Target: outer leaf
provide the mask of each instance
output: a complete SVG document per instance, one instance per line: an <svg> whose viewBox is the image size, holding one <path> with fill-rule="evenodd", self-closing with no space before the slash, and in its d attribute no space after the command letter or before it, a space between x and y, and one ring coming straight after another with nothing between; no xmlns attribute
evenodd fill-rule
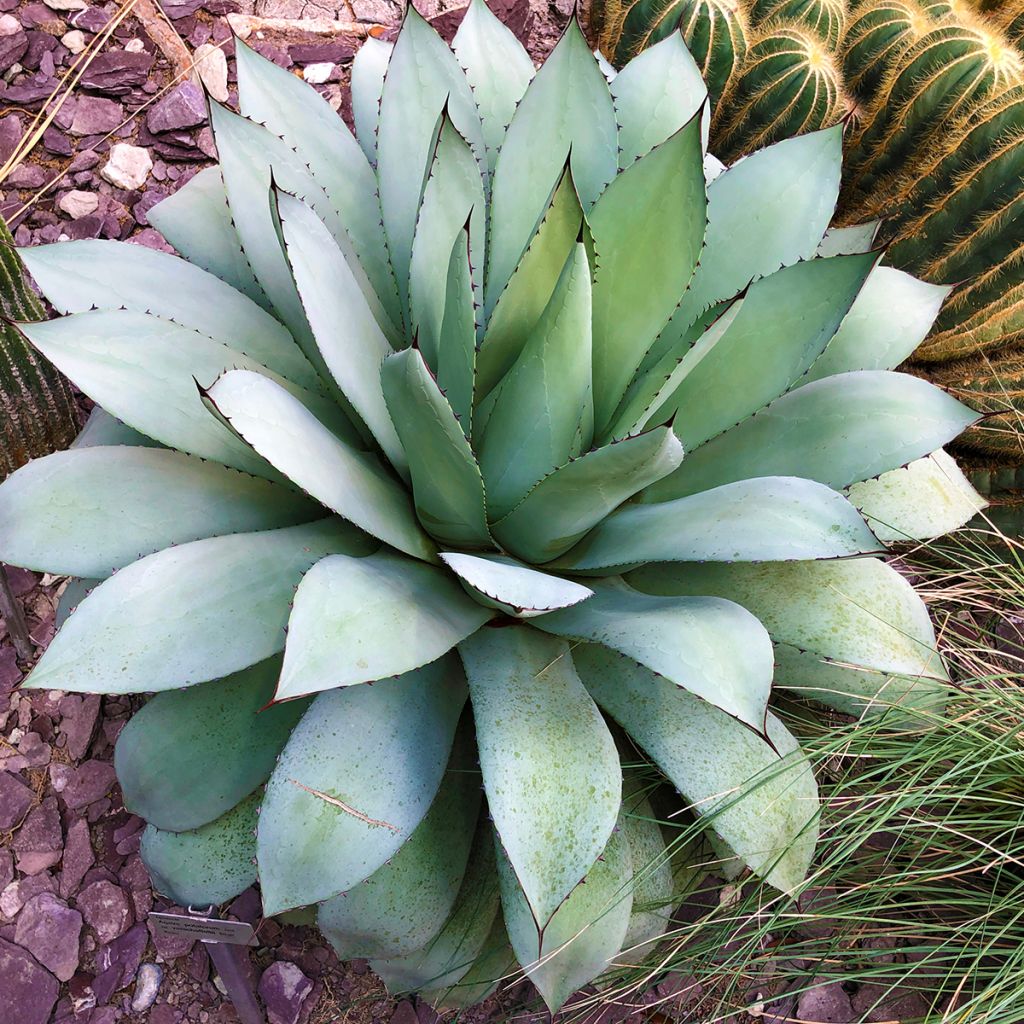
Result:
<svg viewBox="0 0 1024 1024"><path fill-rule="evenodd" d="M627 730L701 815L710 816L712 827L753 870L782 891L790 894L800 886L811 860L817 836L818 793L810 767L794 739L774 715L767 714L767 734L775 749L733 718L668 682L596 645L584 645L573 651L573 658L589 691L605 710Z"/></svg>
<svg viewBox="0 0 1024 1024"><path fill-rule="evenodd" d="M674 891L672 863L658 819L639 781L625 776L623 806L620 816L620 826L629 844L633 869L632 911L628 930L622 944L623 953L629 963L651 951L650 943L664 934L670 925Z"/></svg>
<svg viewBox="0 0 1024 1024"><path fill-rule="evenodd" d="M517 106L535 73L533 62L516 36L492 13L484 0L471 0L453 41L453 49L471 87L481 118L488 169L493 172L498 153Z"/></svg>
<svg viewBox="0 0 1024 1024"><path fill-rule="evenodd" d="M465 229L457 234L449 257L445 287L445 304L438 342L437 383L447 400L467 437L472 437L472 417L475 380L476 339L475 305L468 233Z"/></svg>
<svg viewBox="0 0 1024 1024"><path fill-rule="evenodd" d="M667 358L669 370L686 349L686 330L706 309L741 292L751 281L814 255L834 212L840 181L842 129L838 127L787 139L747 156L719 175L708 186L707 230L701 259L690 286L667 327L645 358L643 368L646 372Z"/></svg>
<svg viewBox="0 0 1024 1024"><path fill-rule="evenodd" d="M253 861L255 850L254 832L259 808L259 794L255 793L215 820L194 831L180 832L164 832L149 824L142 836L140 854L156 889L183 906L204 906L225 903L252 885L257 875Z"/></svg>
<svg viewBox="0 0 1024 1024"><path fill-rule="evenodd" d="M385 399L409 460L416 511L423 526L443 544L461 547L488 547L490 543L486 520L483 482L475 457L454 413L435 383L420 353L414 348L389 356L381 371Z"/></svg>
<svg viewBox="0 0 1024 1024"><path fill-rule="evenodd" d="M497 555L473 555L451 552L442 552L440 557L457 575L471 594L481 603L518 617L528 618L579 603L592 595L593 591L579 583L543 573L505 556Z"/></svg>
<svg viewBox="0 0 1024 1024"><path fill-rule="evenodd" d="M735 482L672 501L646 505L630 505L610 515L557 564L572 569L590 569L649 561L776 561L843 557L881 550L879 542L852 505L843 496L821 484L795 477L759 477Z"/></svg>
<svg viewBox="0 0 1024 1024"><path fill-rule="evenodd" d="M383 87L377 143L378 181L386 238L404 308L409 309L409 272L416 221L437 135L438 120L445 106L457 131L469 142L480 161L484 158L483 132L468 81L449 48L410 3L388 67Z"/></svg>
<svg viewBox="0 0 1024 1024"><path fill-rule="evenodd" d="M56 629L61 629L68 616L73 613L81 602L103 580L99 578L71 579L60 596L55 618Z"/></svg>
<svg viewBox="0 0 1024 1024"><path fill-rule="evenodd" d="M483 951L498 913L499 897L490 827L482 820L475 834L465 877L451 913L443 928L423 949L403 958L371 961L371 965L393 994L426 989L445 989L458 983L467 973Z"/></svg>
<svg viewBox="0 0 1024 1024"><path fill-rule="evenodd" d="M503 918L500 913L495 915L494 922L478 956L469 969L458 981L419 993L422 999L439 1010L450 1009L464 1009L480 1003L495 991L503 980L512 977L517 969L515 956L508 939Z"/></svg>
<svg viewBox="0 0 1024 1024"><path fill-rule="evenodd" d="M226 813L268 779L278 755L309 702L304 700L266 708L271 700L282 662L277 656L224 678L184 689L161 692L135 713L117 738L115 764L126 807L159 829L180 832L195 829Z"/></svg>
<svg viewBox="0 0 1024 1024"><path fill-rule="evenodd" d="M381 97L386 72L393 50L393 44L368 35L359 47L352 64L351 81L352 108L358 142L371 164L376 164L376 149Z"/></svg>
<svg viewBox="0 0 1024 1024"><path fill-rule="evenodd" d="M499 298L488 323L478 361L476 393L478 400L487 396L512 366L548 304L563 267L573 252L583 224L583 212L568 166L558 183L544 217L510 280Z"/></svg>
<svg viewBox="0 0 1024 1024"><path fill-rule="evenodd" d="M644 491L643 501L664 501L756 476L771 475L801 476L840 489L918 459L948 442L978 418L977 414L922 379L877 370L841 374L816 381L779 398L765 409L689 454L681 468Z"/></svg>
<svg viewBox="0 0 1024 1024"><path fill-rule="evenodd" d="M469 143L455 129L446 111L442 116L440 130L416 223L409 274L409 289L413 331L429 365L436 370L445 305L447 272L453 247L464 227L469 227L469 244L472 265L479 270L480 292L475 301L482 299L486 225L486 204L480 168Z"/></svg>
<svg viewBox="0 0 1024 1024"><path fill-rule="evenodd" d="M423 819L435 797L448 762L455 730L465 699L465 683L456 658L450 658L373 686L340 688L318 696L291 735L271 778L261 810L257 838L257 855L264 910L268 915L333 897L369 877L402 847Z"/></svg>
<svg viewBox="0 0 1024 1024"><path fill-rule="evenodd" d="M498 863L505 923L516 956L528 976L537 987L550 1011L557 1012L572 993L590 982L605 970L621 948L628 929L632 904L631 881L634 869L629 841L619 827L611 835L601 857L588 872L585 879L571 891L540 934L512 865L499 846Z"/></svg>
<svg viewBox="0 0 1024 1024"><path fill-rule="evenodd" d="M93 309L126 309L151 314L193 329L248 356L301 386L316 390L322 387L318 376L283 325L235 288L186 260L137 245L105 240L83 240L19 249L19 255L47 298L61 314L83 312Z"/></svg>
<svg viewBox="0 0 1024 1024"><path fill-rule="evenodd" d="M184 186L152 208L147 215L149 221L179 253L190 262L213 274L266 309L271 309L271 303L256 280L252 269L244 253L229 211L226 192L220 168L214 165L199 171Z"/></svg>
<svg viewBox="0 0 1024 1024"><path fill-rule="evenodd" d="M677 306L692 277L704 239L707 200L702 165L700 116L692 119L665 142L617 176L595 204L588 219L597 253L593 302L595 432L602 437L634 373Z"/></svg>
<svg viewBox="0 0 1024 1024"><path fill-rule="evenodd" d="M681 33L674 32L632 59L610 83L619 129L619 168L625 168L667 140L700 112L707 99L708 91L698 68L685 44ZM702 148L706 150L710 116L702 119Z"/></svg>
<svg viewBox="0 0 1024 1024"><path fill-rule="evenodd" d="M370 682L404 673L440 658L494 615L470 598L445 570L384 551L363 558L338 555L323 559L305 575L296 593L282 672L275 699L282 700L337 687Z"/></svg>
<svg viewBox="0 0 1024 1024"><path fill-rule="evenodd" d="M584 245L579 242L563 269L551 300L512 369L498 386L484 433L478 444L480 465L487 491L489 514L493 520L508 514L538 481L590 446L592 438L594 410L591 389L591 292L590 269Z"/></svg>
<svg viewBox="0 0 1024 1024"><path fill-rule="evenodd" d="M465 874L480 807L480 778L471 767L472 743L471 730L463 729L457 736L451 762L428 813L392 859L351 890L320 905L316 923L341 959L409 956L427 945L442 929L454 905Z"/></svg>
<svg viewBox="0 0 1024 1024"><path fill-rule="evenodd" d="M617 131L613 106L607 83L587 45L578 21L573 17L555 48L529 86L511 122L497 163L494 177L484 314L489 315L531 240L568 156L583 208L588 211L617 172Z"/></svg>
<svg viewBox="0 0 1024 1024"><path fill-rule="evenodd" d="M988 504L974 489L951 456L939 450L902 468L892 470L874 479L855 484L848 490L850 501L861 511L878 537L884 541L925 540L936 538L963 526Z"/></svg>
<svg viewBox="0 0 1024 1024"><path fill-rule="evenodd" d="M150 555L126 567L99 585L80 605L40 659L25 687L106 693L133 693L171 689L221 677L264 660L282 649L292 593L303 573L322 557L331 552L370 553L375 543L340 520L330 519L303 526L194 541Z"/></svg>
<svg viewBox="0 0 1024 1024"><path fill-rule="evenodd" d="M540 617L534 625L546 632L572 640L597 642L616 650L743 721L758 731L763 730L773 671L773 657L770 639L758 619L737 604L717 598L663 598L640 593L620 582L595 583L596 594L585 603Z"/></svg>
<svg viewBox="0 0 1024 1024"><path fill-rule="evenodd" d="M53 454L25 465L0 485L0 558L11 564L68 575L103 577L143 556L173 545L216 535L264 530L307 522L323 515L314 503L286 488L182 453L164 449L127 447L91 447Z"/></svg>
<svg viewBox="0 0 1024 1024"><path fill-rule="evenodd" d="M621 772L613 740L599 712L585 692L573 668L567 645L521 625L509 628L483 630L459 646L470 685L482 769L489 810L539 928L544 927L562 902L590 869L607 842L614 825L621 796Z"/></svg>
<svg viewBox="0 0 1024 1024"><path fill-rule="evenodd" d="M386 327L392 330L401 320L396 283L388 261L374 171L344 122L319 94L300 79L241 43L235 47L240 109L245 117L260 123L300 153L315 181L325 192L346 233L337 239L346 260L356 259L388 315Z"/></svg>
<svg viewBox="0 0 1024 1024"><path fill-rule="evenodd" d="M643 424L661 423L673 417L673 426L687 452L745 419L794 386L830 343L860 292L878 257L872 253L813 260L787 267L753 284L744 298L730 310L729 324L719 334L714 327L683 357L669 384Z"/></svg>
<svg viewBox="0 0 1024 1024"><path fill-rule="evenodd" d="M291 196L280 194L278 202L288 261L307 320L325 364L348 401L367 426L393 466L401 473L407 471L407 464L384 401L380 383L380 366L392 350L344 256L323 223L309 207Z"/></svg>
<svg viewBox="0 0 1024 1024"><path fill-rule="evenodd" d="M945 671L935 648L935 635L926 608L912 586L890 567L876 559L855 559L845 561L722 565L650 566L629 573L630 584L651 593L685 595L719 595L742 604L761 620L774 640L840 663L888 673L945 678Z"/></svg>
<svg viewBox="0 0 1024 1024"><path fill-rule="evenodd" d="M163 447L160 443L133 429L108 413L98 405L94 405L81 431L69 447L72 449L104 446Z"/></svg>
<svg viewBox="0 0 1024 1024"><path fill-rule="evenodd" d="M561 467L538 484L515 509L493 526L494 537L508 550L528 562L543 563L563 554L616 507L653 482L671 473L683 460L682 446L669 428L658 428L647 433L605 446Z"/></svg>
<svg viewBox="0 0 1024 1024"><path fill-rule="evenodd" d="M313 497L365 531L413 557L434 560L434 547L417 524L404 489L372 454L357 451L330 430L300 402L273 381L256 372L232 371L221 377L208 393L217 410L256 451Z"/></svg>
<svg viewBox="0 0 1024 1024"><path fill-rule="evenodd" d="M922 281L893 268L875 267L839 329L825 350L812 366L804 382L853 370L893 370L916 349L928 333L951 288Z"/></svg>
<svg viewBox="0 0 1024 1024"><path fill-rule="evenodd" d="M816 256L825 257L868 252L872 247L881 222L876 220L848 227L833 227L828 229L817 248Z"/></svg>

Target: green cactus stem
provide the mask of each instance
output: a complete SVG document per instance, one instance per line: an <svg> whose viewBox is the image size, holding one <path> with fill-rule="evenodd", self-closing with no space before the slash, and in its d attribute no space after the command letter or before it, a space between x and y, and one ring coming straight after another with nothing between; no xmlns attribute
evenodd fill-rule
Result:
<svg viewBox="0 0 1024 1024"><path fill-rule="evenodd" d="M722 159L728 162L780 139L828 127L841 119L845 107L839 72L830 53L816 34L801 25L772 23L754 39L746 59L716 114L712 127L713 151Z"/></svg>
<svg viewBox="0 0 1024 1024"><path fill-rule="evenodd" d="M69 384L44 357L40 355L14 327L5 322L0 327L0 480L29 460L68 446L80 428L79 411ZM0 218L0 306L5 320L22 321L38 321L46 319L45 309L26 281L21 264L13 248L13 239L5 223Z"/></svg>
<svg viewBox="0 0 1024 1024"><path fill-rule="evenodd" d="M847 20L847 9L844 0L752 0L750 7L751 18L757 27L777 22L794 23L814 31L832 50L837 47L845 32Z"/></svg>
<svg viewBox="0 0 1024 1024"><path fill-rule="evenodd" d="M842 62L846 88L863 103L873 99L881 83L907 49L915 43L933 27L933 22L923 8L912 0L874 0L857 8L843 39Z"/></svg>

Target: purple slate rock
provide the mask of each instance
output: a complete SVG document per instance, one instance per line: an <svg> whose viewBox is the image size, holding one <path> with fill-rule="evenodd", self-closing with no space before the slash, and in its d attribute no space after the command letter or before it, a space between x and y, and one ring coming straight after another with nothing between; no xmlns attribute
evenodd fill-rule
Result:
<svg viewBox="0 0 1024 1024"><path fill-rule="evenodd" d="M18 16L23 26L28 29L37 28L47 31L52 35L59 36L65 32L65 25L59 15L43 3L32 3L22 8Z"/></svg>
<svg viewBox="0 0 1024 1024"><path fill-rule="evenodd" d="M75 28L94 34L101 32L111 17L98 7L88 7L72 15L69 23Z"/></svg>
<svg viewBox="0 0 1024 1024"><path fill-rule="evenodd" d="M66 135L58 128L51 124L44 132L42 141L44 149L55 155L62 156L70 156L72 152L72 146Z"/></svg>
<svg viewBox="0 0 1024 1024"><path fill-rule="evenodd" d="M821 1024L852 1024L860 1018L855 1012L849 996L839 982L828 982L808 989L799 995L796 1017L801 1020Z"/></svg>
<svg viewBox="0 0 1024 1024"><path fill-rule="evenodd" d="M45 168L35 164L23 163L13 169L6 179L7 183L16 188L37 188L44 184L49 176Z"/></svg>
<svg viewBox="0 0 1024 1024"><path fill-rule="evenodd" d="M154 55L146 52L131 52L124 50L110 50L99 54L92 60L80 81L81 88L114 96L122 96L131 92L134 87L142 85L146 80L155 60Z"/></svg>
<svg viewBox="0 0 1024 1024"><path fill-rule="evenodd" d="M932 1008L929 1001L922 992L908 988L897 988L893 989L888 986L870 983L861 984L852 999L852 1012L849 1020L869 1024L875 1024L897 1020L911 1020L922 1019L928 1016Z"/></svg>
<svg viewBox="0 0 1024 1024"><path fill-rule="evenodd" d="M116 779L113 764L92 759L84 762L74 769L66 781L62 794L66 806L74 811L106 796L115 783ZM88 218L81 218L74 224L80 224Z"/></svg>
<svg viewBox="0 0 1024 1024"><path fill-rule="evenodd" d="M354 57L355 47L351 44L340 41L309 44L296 44L289 47L288 51L292 61L299 64L324 63L328 62L337 63L349 61Z"/></svg>
<svg viewBox="0 0 1024 1024"><path fill-rule="evenodd" d="M147 227L127 239L128 242L170 254L174 254L175 250L166 241L160 233L151 227Z"/></svg>
<svg viewBox="0 0 1024 1024"><path fill-rule="evenodd" d="M77 892L85 875L95 862L95 856L92 848L88 821L77 817L68 828L60 876L59 889L61 896L66 899Z"/></svg>
<svg viewBox="0 0 1024 1024"><path fill-rule="evenodd" d="M0 647L0 695L10 693L21 679L23 675L17 663L17 658L12 646ZM0 121L0 131L5 122L10 122L12 118L16 119L15 115L10 115ZM7 158L0 148L0 160Z"/></svg>
<svg viewBox="0 0 1024 1024"><path fill-rule="evenodd" d="M45 742L38 732L32 731L26 733L18 743L18 754L24 758L28 767L43 767L50 763L52 752L49 743ZM32 721L35 727L39 729L46 718ZM39 184L50 181L51 175L44 171L43 179Z"/></svg>
<svg viewBox="0 0 1024 1024"><path fill-rule="evenodd" d="M158 954L165 960L175 959L188 954L191 950L196 940L181 936L158 932L151 921L147 923L153 943ZM184 915L188 912L181 908L164 905L157 908L159 912Z"/></svg>
<svg viewBox="0 0 1024 1024"><path fill-rule="evenodd" d="M12 920L20 911L26 902L43 891L56 894L57 887L55 879L48 871L32 876L28 876L9 884L0 894L0 915Z"/></svg>
<svg viewBox="0 0 1024 1024"><path fill-rule="evenodd" d="M66 736L66 751L73 760L77 761L84 757L95 732L101 707L101 697L97 694L89 694L82 696L68 694L61 699L60 704L61 721L59 730Z"/></svg>
<svg viewBox="0 0 1024 1024"><path fill-rule="evenodd" d="M72 134L86 136L110 132L125 119L123 105L117 101L93 96L80 96L77 100L73 119L70 129Z"/></svg>
<svg viewBox="0 0 1024 1024"><path fill-rule="evenodd" d="M12 881L14 877L14 871L13 854L8 850L0 849L0 891L6 888Z"/></svg>
<svg viewBox="0 0 1024 1024"><path fill-rule="evenodd" d="M418 1024L418 1018L416 1010L411 1002L406 1000L399 1003L390 1017L390 1024Z"/></svg>
<svg viewBox="0 0 1024 1024"><path fill-rule="evenodd" d="M149 130L154 133L159 133L197 126L205 123L207 116L205 99L200 89L191 82L183 82L150 109L146 120Z"/></svg>
<svg viewBox="0 0 1024 1024"><path fill-rule="evenodd" d="M177 1024L182 1018L181 1012L168 1003L157 1003L150 1009L147 1024Z"/></svg>
<svg viewBox="0 0 1024 1024"><path fill-rule="evenodd" d="M0 19L0 71L6 71L23 57L29 46L29 37L13 18Z"/></svg>
<svg viewBox="0 0 1024 1024"><path fill-rule="evenodd" d="M0 772L0 831L6 831L14 827L22 821L33 804L35 798L32 790L28 787L17 777L7 772Z"/></svg>
<svg viewBox="0 0 1024 1024"><path fill-rule="evenodd" d="M109 881L98 881L89 885L79 893L76 902L84 917L86 922L95 932L99 942L104 944L110 942L125 932L132 923L133 915L127 898L120 887Z"/></svg>
<svg viewBox="0 0 1024 1024"><path fill-rule="evenodd" d="M92 987L98 1005L108 1004L115 993L131 984L142 961L148 942L148 933L145 925L137 924L114 942L100 949L96 956L96 970L100 973L93 979Z"/></svg>
<svg viewBox="0 0 1024 1024"><path fill-rule="evenodd" d="M53 77L49 77L41 73L36 73L17 85L9 86L2 94L5 103L11 103L21 106L35 106L39 104L50 96L57 84Z"/></svg>
<svg viewBox="0 0 1024 1024"><path fill-rule="evenodd" d="M54 73L52 57L48 65L44 66L43 59L45 54L53 52L60 44L55 37L45 32L35 31L29 31L26 36L28 45L20 61L23 67L33 71L38 70L51 77Z"/></svg>
<svg viewBox="0 0 1024 1024"><path fill-rule="evenodd" d="M313 988L313 984L297 965L283 960L273 962L263 973L258 984L258 991L267 1009L269 1024L297 1024L302 1008L302 1004ZM415 1012L412 1019L415 1023Z"/></svg>
<svg viewBox="0 0 1024 1024"><path fill-rule="evenodd" d="M36 961L27 951L12 943L0 939L0 1021L16 1021L20 1024L46 1024L58 997L59 987L57 980Z"/></svg>
<svg viewBox="0 0 1024 1024"><path fill-rule="evenodd" d="M16 943L31 952L35 958L61 981L68 981L77 971L79 963L79 941L82 925L82 915L51 894L43 892L27 902L18 917L15 938Z"/></svg>
<svg viewBox="0 0 1024 1024"><path fill-rule="evenodd" d="M161 6L164 12L173 20L178 20L195 15L198 10L204 6L204 0L164 0Z"/></svg>
<svg viewBox="0 0 1024 1024"><path fill-rule="evenodd" d="M156 188L148 188L139 201L132 209L132 214L138 223L144 225L148 225L148 212L166 198L169 193L164 190Z"/></svg>

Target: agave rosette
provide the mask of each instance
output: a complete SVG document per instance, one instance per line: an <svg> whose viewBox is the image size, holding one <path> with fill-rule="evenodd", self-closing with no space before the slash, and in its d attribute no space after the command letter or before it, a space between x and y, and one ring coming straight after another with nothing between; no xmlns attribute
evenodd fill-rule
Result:
<svg viewBox="0 0 1024 1024"><path fill-rule="evenodd" d="M113 694L156 692L119 737L116 763L127 806L149 822L142 851L158 885L181 902L223 902L258 877L267 914L318 904L320 926L343 957L368 957L393 990L419 989L446 1006L476 1000L509 968L510 948L554 1009L625 949L632 955L664 931L674 891L663 838L638 779L621 768L640 748L739 860L782 892L797 892L815 849L817 798L813 775L794 738L767 707L773 683L854 713L933 700L944 674L926 609L909 584L878 556L889 539L934 536L966 521L979 502L941 448L976 416L930 383L891 371L925 336L946 291L880 265L869 228L827 232L840 184L840 130L789 139L725 168L705 152L706 90L679 34L661 41L608 81L574 20L541 70L480 0L474 0L450 50L411 6L395 46L368 40L352 71L357 141L314 90L238 43L240 114L212 107L219 160L149 215L184 258L114 242L84 240L21 251L29 270L62 317L21 330L100 407L74 449L32 462L0 487L0 558L76 578L62 602L62 626L26 685Z"/></svg>

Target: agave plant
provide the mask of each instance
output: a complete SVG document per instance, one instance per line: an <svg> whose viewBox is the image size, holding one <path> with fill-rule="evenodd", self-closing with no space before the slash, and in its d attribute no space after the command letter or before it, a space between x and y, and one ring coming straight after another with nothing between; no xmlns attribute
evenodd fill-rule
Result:
<svg viewBox="0 0 1024 1024"><path fill-rule="evenodd" d="M768 707L773 684L855 714L933 704L945 678L927 611L910 585L881 558L886 540L935 536L967 520L980 501L940 448L977 416L929 382L890 371L923 339L947 291L881 265L865 230L827 231L839 189L841 140L835 128L784 141L725 168L705 153L706 90L680 35L666 37L608 81L574 20L540 71L481 0L474 0L450 50L411 6L395 45L367 41L352 73L358 142L312 89L238 43L240 114L212 107L219 162L150 214L184 259L110 241L67 242L22 253L61 318L20 330L101 407L75 449L30 463L0 487L0 558L77 578L62 610L63 624L26 685L113 694L156 692L119 736L115 760L127 807L148 820L142 852L159 887L182 903L223 902L258 878L267 915L317 904L320 927L343 957L367 957L393 990L420 990L439 1005L467 1004L485 995L517 959L553 1010L617 958L636 958L665 930L674 897L670 854L633 763L640 749L729 853L782 893L798 893L815 848L817 797L813 774L794 737Z"/></svg>

